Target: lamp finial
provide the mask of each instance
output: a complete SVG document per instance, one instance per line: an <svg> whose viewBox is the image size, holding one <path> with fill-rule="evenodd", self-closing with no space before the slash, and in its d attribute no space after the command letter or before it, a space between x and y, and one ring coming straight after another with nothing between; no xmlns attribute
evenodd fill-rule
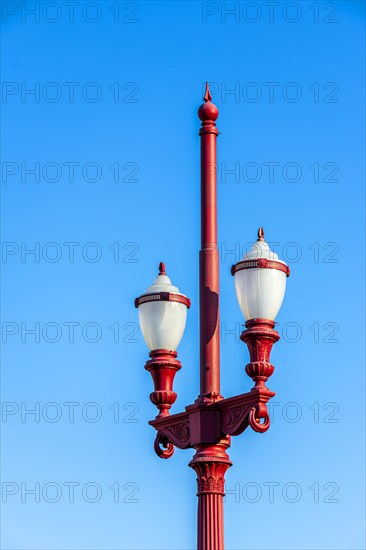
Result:
<svg viewBox="0 0 366 550"><path fill-rule="evenodd" d="M258 230L258 237L257 241L264 241L264 231L263 227L260 227Z"/></svg>
<svg viewBox="0 0 366 550"><path fill-rule="evenodd" d="M215 126L215 122L219 114L217 106L211 102L212 96L209 87L208 82L206 82L206 88L204 96L204 103L199 107L198 111L198 115L200 119L205 125L210 127L209 133L212 133L212 128ZM213 133L218 134L218 130L216 128Z"/></svg>
<svg viewBox="0 0 366 550"><path fill-rule="evenodd" d="M206 82L206 88L204 98L203 98L205 102L211 101L212 97L209 87L208 82Z"/></svg>
<svg viewBox="0 0 366 550"><path fill-rule="evenodd" d="M159 265L159 275L166 275L166 268L164 263L162 262L160 262Z"/></svg>

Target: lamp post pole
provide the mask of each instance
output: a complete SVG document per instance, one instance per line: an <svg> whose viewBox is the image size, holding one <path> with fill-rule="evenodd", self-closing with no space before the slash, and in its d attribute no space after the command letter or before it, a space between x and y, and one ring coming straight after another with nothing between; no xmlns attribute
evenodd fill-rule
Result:
<svg viewBox="0 0 366 550"><path fill-rule="evenodd" d="M159 410L159 415L149 423L157 430L154 448L159 457L166 459L173 455L175 447L196 450L189 464L197 474L198 518L197 550L224 550L223 498L225 473L232 464L226 452L233 436L239 435L249 426L256 432L262 433L268 430L270 423L266 402L276 394L267 389L266 382L275 370L269 359L272 346L280 337L274 329L274 319L282 305L289 268L268 248L262 227L258 233L258 240L242 260L232 267L239 305L247 321L241 339L249 348L250 360L245 369L255 383L251 391L224 399L220 392L219 281L219 259L217 243L216 141L218 131L215 122L218 116L218 109L212 102L208 84L203 102L198 112L201 123L201 231L200 276L200 394L194 403L185 407L185 412L170 415L169 409L177 397L173 389L175 374L181 367L176 350L183 335L190 300L175 287L166 273L164 264L160 263L158 276L145 293L134 301L139 313L141 329L150 350L150 359L144 366L153 376L154 390L149 397Z"/></svg>
<svg viewBox="0 0 366 550"><path fill-rule="evenodd" d="M205 102L199 109L199 116L202 122L200 131L201 145L201 240L200 263L200 394L198 401L201 405L214 403L223 398L220 394L220 356L219 309L219 259L217 241L217 223L216 140L218 132L215 122L218 116L218 109L211 101L211 96L208 85L206 85ZM220 550L224 548L223 504L224 488L224 473L232 465L226 452L231 438L225 437L213 445L203 443L195 446L196 453L189 465L194 469L197 475L198 519L197 547L201 550ZM210 423L212 418L202 414L202 422Z"/></svg>
<svg viewBox="0 0 366 550"><path fill-rule="evenodd" d="M217 196L216 167L216 139L219 132L214 121L218 118L218 108L210 102L212 98L207 84L206 83L205 103L199 108L199 116L202 122L199 134L201 139L201 233L200 270L200 401L215 401L220 395L220 345L219 322L219 260L217 242Z"/></svg>

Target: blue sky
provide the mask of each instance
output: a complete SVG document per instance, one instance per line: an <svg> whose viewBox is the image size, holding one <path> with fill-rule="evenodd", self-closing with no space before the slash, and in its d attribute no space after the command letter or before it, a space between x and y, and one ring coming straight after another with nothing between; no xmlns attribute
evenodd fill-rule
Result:
<svg viewBox="0 0 366 550"><path fill-rule="evenodd" d="M233 440L229 453L234 465L227 473L226 542L227 550L356 550L364 548L364 288L364 3L360 1L334 2L78 2L2 2L2 110L3 114L2 215L2 403L2 548L9 550L122 550L193 549L195 545L196 498L194 473L187 466L193 452L177 450L171 460L161 461L153 452L154 433L147 423L156 413L148 398L153 383L143 367L148 356L132 301L152 283L162 259L174 283L193 300L179 353L183 368L176 377L177 413L196 398L198 391L199 120L196 115L207 79L219 109L218 180L222 342L222 393L226 397L250 390L251 382L243 370L249 356L239 337L242 321L230 270L263 225L267 240L291 267L286 296L277 320L281 339L271 353L276 370L268 385L274 392L272 426L264 436L248 431Z"/></svg>

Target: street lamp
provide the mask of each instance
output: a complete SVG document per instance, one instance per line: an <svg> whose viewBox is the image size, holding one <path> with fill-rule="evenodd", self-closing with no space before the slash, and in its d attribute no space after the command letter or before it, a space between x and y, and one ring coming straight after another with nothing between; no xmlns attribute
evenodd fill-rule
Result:
<svg viewBox="0 0 366 550"><path fill-rule="evenodd" d="M275 395L265 385L274 370L269 358L272 346L279 338L274 321L283 301L289 268L269 247L264 238L263 228L259 228L257 241L243 259L232 267L239 306L246 320L240 339L248 345L250 360L245 369L255 383L251 391L224 399L220 392L219 281L219 262L217 242L216 155L216 139L218 132L215 122L218 116L218 109L212 102L208 84L203 102L199 109L201 146L201 231L200 272L200 394L193 404L186 406L184 412L170 415L169 411L177 396L173 389L174 376L181 366L177 358L177 348L183 336L190 300L175 287L167 276L163 262L159 267L159 275L145 293L134 301L138 310L141 330L150 351L150 359L144 367L152 374L154 390L149 397L159 410L157 417L149 422L157 431L154 447L158 456L165 459L172 456L175 447L182 449L193 448L196 452L189 464L197 473L198 519L197 550L224 550L223 504L225 472L232 464L226 451L230 446L231 437L242 433L248 426L261 434L271 426L266 402Z"/></svg>
<svg viewBox="0 0 366 550"><path fill-rule="evenodd" d="M172 389L175 374L181 367L180 361L176 360L177 353L176 351L182 338L186 324L187 310L190 306L190 300L184 295L179 293L179 289L173 285L170 279L166 274L165 266L162 261L159 265L159 274L152 285L147 289L145 293L135 300L135 305L138 309L141 332L150 351L151 360L146 363L145 367L151 374L153 378L155 389L150 395L150 399L159 409L159 414L157 418L169 415L169 409L176 399L177 395Z"/></svg>
<svg viewBox="0 0 366 550"><path fill-rule="evenodd" d="M264 239L264 231L262 227L258 230L258 237L257 241L249 252L245 254L243 260L233 266L231 271L234 276L236 293L240 308L244 316L248 320L262 318L274 321L279 311L283 301L286 285L286 280L289 275L290 271L286 263L278 259L278 255L271 251L269 246Z"/></svg>

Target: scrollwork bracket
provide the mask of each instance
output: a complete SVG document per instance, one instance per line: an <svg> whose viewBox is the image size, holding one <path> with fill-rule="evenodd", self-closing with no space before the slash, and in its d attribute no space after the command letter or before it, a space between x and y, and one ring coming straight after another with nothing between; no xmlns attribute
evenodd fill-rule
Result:
<svg viewBox="0 0 366 550"><path fill-rule="evenodd" d="M179 414L151 421L150 423L157 431L157 433L154 444L154 449L158 457L166 459L171 457L174 452L174 447L185 449L190 447L190 435L188 415L184 412Z"/></svg>

